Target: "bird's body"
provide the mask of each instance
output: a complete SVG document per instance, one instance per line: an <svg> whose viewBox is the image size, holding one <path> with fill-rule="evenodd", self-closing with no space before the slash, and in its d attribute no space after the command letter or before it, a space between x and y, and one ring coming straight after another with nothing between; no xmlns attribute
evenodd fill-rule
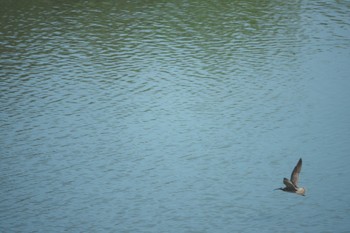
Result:
<svg viewBox="0 0 350 233"><path fill-rule="evenodd" d="M291 176L290 180L286 178L283 179L283 183L284 183L286 187L282 188L278 188L277 190L282 190L282 191L294 193L305 196L305 188L301 187L298 187L299 175L302 165L302 159L300 158L297 164L294 168L292 173Z"/></svg>

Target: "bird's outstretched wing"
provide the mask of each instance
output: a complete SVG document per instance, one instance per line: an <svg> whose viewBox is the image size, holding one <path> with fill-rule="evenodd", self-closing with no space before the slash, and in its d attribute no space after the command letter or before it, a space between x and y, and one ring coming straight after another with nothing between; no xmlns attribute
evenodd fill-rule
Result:
<svg viewBox="0 0 350 233"><path fill-rule="evenodd" d="M297 189L293 183L289 180L286 178L285 179L284 177L283 182L286 186L288 191L289 190L292 191L296 191Z"/></svg>
<svg viewBox="0 0 350 233"><path fill-rule="evenodd" d="M301 170L302 164L302 159L300 158L296 166L295 166L291 175L291 181L294 185L296 187L298 186L299 174Z"/></svg>

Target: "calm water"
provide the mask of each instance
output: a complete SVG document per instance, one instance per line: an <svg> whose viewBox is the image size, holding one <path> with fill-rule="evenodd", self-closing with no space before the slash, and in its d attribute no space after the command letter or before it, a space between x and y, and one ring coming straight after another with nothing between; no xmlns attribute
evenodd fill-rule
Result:
<svg viewBox="0 0 350 233"><path fill-rule="evenodd" d="M304 232L349 232L350 202L349 189L350 163L350 1L71 1L9 1L1 0L0 143L0 232ZM272 190L282 186L282 177L288 177L300 156L304 160L300 183L307 188L307 197Z"/></svg>

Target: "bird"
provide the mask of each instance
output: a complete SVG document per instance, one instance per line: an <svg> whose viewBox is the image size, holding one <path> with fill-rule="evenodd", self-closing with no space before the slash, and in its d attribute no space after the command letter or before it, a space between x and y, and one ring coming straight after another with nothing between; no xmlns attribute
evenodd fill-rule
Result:
<svg viewBox="0 0 350 233"><path fill-rule="evenodd" d="M300 158L297 164L294 168L292 172L290 180L286 178L283 179L283 183L284 183L286 187L274 189L277 190L282 190L282 191L294 193L300 195L305 196L306 189L303 187L298 187L299 175L302 165L302 158Z"/></svg>

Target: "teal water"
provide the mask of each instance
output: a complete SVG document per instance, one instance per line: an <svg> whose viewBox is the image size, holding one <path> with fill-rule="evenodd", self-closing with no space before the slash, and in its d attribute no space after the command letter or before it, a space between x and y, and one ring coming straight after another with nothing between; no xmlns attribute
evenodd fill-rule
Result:
<svg viewBox="0 0 350 233"><path fill-rule="evenodd" d="M350 202L348 185L350 144L350 78L350 22L348 1L219 1L127 1L1 1L0 112L0 232L288 232L347 232L349 228ZM272 190L282 186L282 177L288 177L300 156L304 161L299 184L307 189L306 197Z"/></svg>

